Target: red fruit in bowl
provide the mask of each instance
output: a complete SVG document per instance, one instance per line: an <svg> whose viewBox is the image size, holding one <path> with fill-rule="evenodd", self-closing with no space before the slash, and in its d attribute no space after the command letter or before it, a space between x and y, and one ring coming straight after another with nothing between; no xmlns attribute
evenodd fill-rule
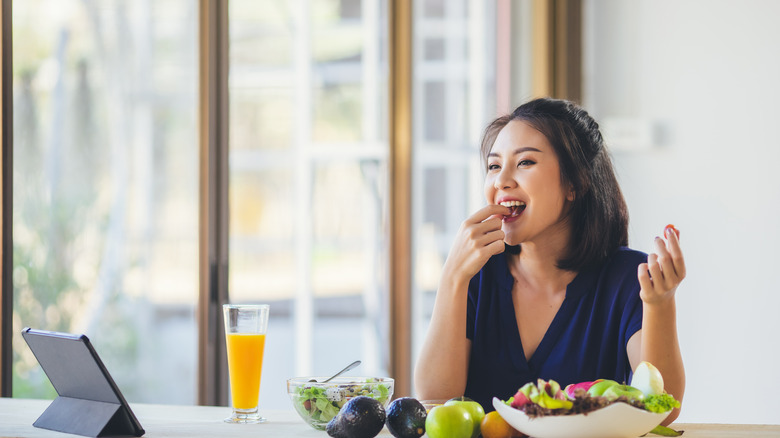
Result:
<svg viewBox="0 0 780 438"><path fill-rule="evenodd" d="M576 390L581 389L586 392L587 392L590 387L599 382L603 381L603 379L598 379L594 381L590 381L582 382L575 384L570 384L565 387L565 391L569 398L574 399Z"/></svg>
<svg viewBox="0 0 780 438"><path fill-rule="evenodd" d="M519 391L518 391L513 398L511 405L514 408L518 408L532 403L532 402L523 392Z"/></svg>
<svg viewBox="0 0 780 438"><path fill-rule="evenodd" d="M514 396L512 401L511 406L515 408L519 408L528 404L532 404L537 400L539 395L539 391L538 387L531 382L527 382L524 386L520 388Z"/></svg>

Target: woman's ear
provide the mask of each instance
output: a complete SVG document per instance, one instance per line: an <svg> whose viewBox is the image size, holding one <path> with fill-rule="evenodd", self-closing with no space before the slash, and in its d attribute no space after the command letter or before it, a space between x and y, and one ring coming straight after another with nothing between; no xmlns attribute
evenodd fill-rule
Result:
<svg viewBox="0 0 780 438"><path fill-rule="evenodd" d="M576 196L573 186L570 185L567 194L567 200L571 202L572 202L575 200Z"/></svg>

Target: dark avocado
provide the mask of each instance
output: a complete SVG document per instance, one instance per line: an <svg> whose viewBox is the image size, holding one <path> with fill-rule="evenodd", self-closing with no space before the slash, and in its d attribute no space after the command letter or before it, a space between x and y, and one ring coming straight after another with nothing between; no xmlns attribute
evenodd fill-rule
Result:
<svg viewBox="0 0 780 438"><path fill-rule="evenodd" d="M380 402L370 397L364 396L358 396L348 401L341 409L338 415L329 422L326 427L326 431L329 436L336 438L372 438L379 434L384 426L386 415L385 409Z"/></svg>
<svg viewBox="0 0 780 438"><path fill-rule="evenodd" d="M386 424L388 429L393 436L399 438L418 438L425 434L425 424L427 413L423 405L416 399L409 397L395 399L388 407L387 412Z"/></svg>

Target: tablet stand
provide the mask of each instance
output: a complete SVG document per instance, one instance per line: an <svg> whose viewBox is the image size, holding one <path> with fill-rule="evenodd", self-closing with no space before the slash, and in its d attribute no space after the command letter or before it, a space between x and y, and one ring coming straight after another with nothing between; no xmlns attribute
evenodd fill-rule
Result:
<svg viewBox="0 0 780 438"><path fill-rule="evenodd" d="M110 403L59 396L49 406L33 424L36 427L67 433L91 437L118 436L134 436L134 429L129 418L127 411L121 404Z"/></svg>

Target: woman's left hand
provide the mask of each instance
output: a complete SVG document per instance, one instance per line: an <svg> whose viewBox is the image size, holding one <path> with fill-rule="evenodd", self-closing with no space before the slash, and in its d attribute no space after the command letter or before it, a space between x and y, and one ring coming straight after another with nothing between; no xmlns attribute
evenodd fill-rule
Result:
<svg viewBox="0 0 780 438"><path fill-rule="evenodd" d="M640 264L638 268L638 279L641 287L640 296L644 304L659 304L673 299L677 287L686 275L685 264L679 241L678 232L674 227L669 226L664 229L666 240L660 237L655 238L656 253L648 255L648 262Z"/></svg>

